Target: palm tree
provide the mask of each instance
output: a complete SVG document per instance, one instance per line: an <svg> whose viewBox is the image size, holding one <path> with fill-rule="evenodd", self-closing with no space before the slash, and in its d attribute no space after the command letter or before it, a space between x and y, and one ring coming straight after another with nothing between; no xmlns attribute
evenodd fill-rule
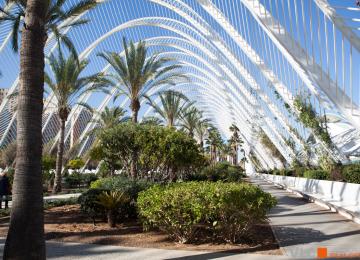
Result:
<svg viewBox="0 0 360 260"><path fill-rule="evenodd" d="M210 126L209 122L211 122L207 119L200 119L195 127L195 134L199 141L199 144L202 151L204 151L204 140L206 136L208 133L208 129Z"/></svg>
<svg viewBox="0 0 360 260"><path fill-rule="evenodd" d="M228 142L231 148L231 150L232 164L235 165L237 164L237 159L238 149L243 143L243 142L240 136L240 131L238 127L234 124L232 124L229 129L232 133L232 135L229 141Z"/></svg>
<svg viewBox="0 0 360 260"><path fill-rule="evenodd" d="M83 0L69 7L65 7L65 3L70 2L65 0L45 0L43 6L45 6L44 31L41 36L37 37L42 37L43 43L46 43L49 34L52 32L59 44L62 41L72 54L77 57L76 51L71 41L63 31L69 28L85 24L89 21L85 19L78 19L78 17L87 11L94 8L99 3L95 0ZM5 6L4 8L0 7L0 14L2 14L0 21L10 21L12 24L12 48L16 53L18 50L18 37L21 32L21 27L26 28L25 15L26 10L29 1L21 0L6 0L6 4L12 3L16 4L16 8L11 8L8 10Z"/></svg>
<svg viewBox="0 0 360 260"><path fill-rule="evenodd" d="M60 122L60 137L58 143L57 155L56 170L53 193L61 192L61 176L63 164L64 144L65 125L72 106L78 104L86 107L91 110L92 109L83 103L76 103L76 100L83 95L89 92L94 91L104 90L107 81L104 79L101 73L97 73L89 76L80 77L80 76L89 63L87 60L84 60L77 62L75 56L71 54L66 60L63 56L62 52L60 51L58 57L52 55L48 58L50 67L54 76L54 82L48 74L45 74L45 81L46 83L52 91L56 100L56 105Z"/></svg>
<svg viewBox="0 0 360 260"><path fill-rule="evenodd" d="M188 98L183 94L179 92L171 90L169 90L162 92L158 93L160 98L161 106L158 105L153 101L149 98L147 104L153 107L156 114L159 115L163 122L169 127L174 127L180 117L182 112L192 103L188 102Z"/></svg>
<svg viewBox="0 0 360 260"><path fill-rule="evenodd" d="M45 34L45 26L41 21L45 19L47 7L45 1L37 0L26 0L27 8L25 21L27 25L22 32L22 39L20 63L20 86L18 98L17 137L17 146L16 165L13 190L12 208L9 229L5 245L4 254L4 259L46 259L44 235L43 205L42 182L41 166L42 140L41 124L42 120L43 100L44 58L44 43L38 41L38 37Z"/></svg>
<svg viewBox="0 0 360 260"><path fill-rule="evenodd" d="M129 47L124 37L123 42L123 46L125 53L125 57L123 57L119 54L114 52L105 52L98 55L104 59L110 64L114 71L114 74L109 74L109 78L113 81L112 86L118 89L118 93L116 96L124 95L128 97L130 101L130 107L132 111L132 121L137 124L138 118L138 113L140 109L141 100L146 97L150 90L163 85L174 85L179 81L187 79L183 74L176 72L182 65L174 64L174 60L168 58L160 57L156 53L148 57L148 49L144 41L140 41L136 46L131 40L129 45ZM137 174L136 163L137 165L137 151L133 152L131 167L131 174L132 178L136 178Z"/></svg>
<svg viewBox="0 0 360 260"><path fill-rule="evenodd" d="M121 123L128 121L130 118L126 116L125 117L126 111L126 110L120 107L112 107L114 108L105 107L105 110L100 113L98 119L95 119L91 121L97 125L96 128L90 133L98 132L99 130L111 128Z"/></svg>
<svg viewBox="0 0 360 260"><path fill-rule="evenodd" d="M210 153L211 161L212 163L216 163L217 156L218 152L218 149L223 145L223 141L220 133L217 128L216 128L213 126L211 126L208 131L208 137L206 140L207 145L211 146L210 147Z"/></svg>
<svg viewBox="0 0 360 260"><path fill-rule="evenodd" d="M188 133L191 137L194 137L194 134L196 127L198 124L202 119L202 113L196 107L192 106L190 108L189 106L186 110L185 109L181 115L181 121L180 125L184 131Z"/></svg>
<svg viewBox="0 0 360 260"><path fill-rule="evenodd" d="M132 122L137 123L141 100L146 97L147 93L152 89L164 85L174 85L179 81L188 79L182 74L176 71L183 66L174 64L173 60L168 58L160 58L156 53L147 58L148 49L144 41L141 41L135 46L131 40L129 47L124 37L123 42L123 46L125 53L125 57L123 57L119 54L114 52L105 52L98 55L103 58L111 65L115 72L114 74L109 74L109 76L113 81L113 86L119 90L117 96L124 95L129 98L132 112Z"/></svg>
<svg viewBox="0 0 360 260"><path fill-rule="evenodd" d="M141 125L151 125L158 126L162 125L162 120L157 117L150 116L148 117L144 117L142 120Z"/></svg>
<svg viewBox="0 0 360 260"><path fill-rule="evenodd" d="M42 178L41 167L42 133L43 88L44 82L44 50L47 34L51 31L69 45L69 39L57 33L67 27L79 25L86 21L80 20L59 26L59 24L71 17L75 18L87 10L91 9L97 4L97 0L82 1L62 12L61 7L65 0L52 1L36 0L6 0L5 4L14 3L17 7L10 10L0 7L1 18L0 23L5 20L13 22L13 49L17 49L18 33L21 29L20 78L17 113L17 154L13 193L13 200L10 224L4 251L4 259L36 259L40 260L46 258L45 249L43 217Z"/></svg>

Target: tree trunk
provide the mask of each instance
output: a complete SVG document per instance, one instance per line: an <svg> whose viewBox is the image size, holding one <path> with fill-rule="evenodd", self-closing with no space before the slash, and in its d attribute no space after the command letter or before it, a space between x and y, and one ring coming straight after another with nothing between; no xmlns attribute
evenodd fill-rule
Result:
<svg viewBox="0 0 360 260"><path fill-rule="evenodd" d="M108 210L107 213L107 221L110 228L112 228L116 227L116 217L114 211L115 210Z"/></svg>
<svg viewBox="0 0 360 260"><path fill-rule="evenodd" d="M132 122L136 124L137 122L138 115L140 108L140 102L138 100L134 100L136 101L131 102L131 107L132 113L131 118Z"/></svg>
<svg viewBox="0 0 360 260"><path fill-rule="evenodd" d="M134 181L137 177L137 162L138 156L137 151L133 151L132 154L130 169L131 175L131 177Z"/></svg>
<svg viewBox="0 0 360 260"><path fill-rule="evenodd" d="M15 173L13 191L13 201L9 228L4 251L4 259L20 259L39 260L46 259L44 232L42 177L41 163L42 149L42 124L44 72L44 43L41 39L45 38L44 19L47 10L46 1L40 0L27 0L27 6L25 20L26 25L22 31L22 35L20 57L20 86L18 98L17 117L17 152Z"/></svg>
<svg viewBox="0 0 360 260"><path fill-rule="evenodd" d="M135 149L132 153L131 160L130 173L131 171L131 178L135 180L137 177L137 166L138 154L136 150ZM137 117L138 119L138 113L139 109L136 107L134 108L135 105L132 105L133 108L132 113L132 122L136 124L138 122Z"/></svg>
<svg viewBox="0 0 360 260"><path fill-rule="evenodd" d="M64 145L64 141L65 129L66 119L62 119L60 118L61 123L60 130L60 136L58 144L57 154L56 167L55 178L54 185L52 193L55 194L61 192L62 188L62 184L61 186L62 180L62 171L63 163Z"/></svg>
<svg viewBox="0 0 360 260"><path fill-rule="evenodd" d="M232 162L235 167L237 164L237 152L238 154L237 150L237 146L234 146L234 147L233 162Z"/></svg>

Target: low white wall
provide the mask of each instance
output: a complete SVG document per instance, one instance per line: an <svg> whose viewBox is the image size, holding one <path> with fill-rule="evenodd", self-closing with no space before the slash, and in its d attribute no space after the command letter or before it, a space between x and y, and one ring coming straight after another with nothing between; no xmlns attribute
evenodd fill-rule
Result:
<svg viewBox="0 0 360 260"><path fill-rule="evenodd" d="M323 201L345 209L356 214L360 214L360 184L321 180L310 179L297 177L292 177L264 174L260 174L264 179L274 183L282 185L293 190L301 192Z"/></svg>

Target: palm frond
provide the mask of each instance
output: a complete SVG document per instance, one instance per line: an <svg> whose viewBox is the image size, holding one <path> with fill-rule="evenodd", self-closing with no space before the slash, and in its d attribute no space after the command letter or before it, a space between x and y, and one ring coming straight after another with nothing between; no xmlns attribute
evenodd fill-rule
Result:
<svg viewBox="0 0 360 260"><path fill-rule="evenodd" d="M64 20L69 18L78 16L83 13L87 11L92 9L98 5L98 2L95 0L82 0L75 5L69 8L69 10L64 13L62 17Z"/></svg>

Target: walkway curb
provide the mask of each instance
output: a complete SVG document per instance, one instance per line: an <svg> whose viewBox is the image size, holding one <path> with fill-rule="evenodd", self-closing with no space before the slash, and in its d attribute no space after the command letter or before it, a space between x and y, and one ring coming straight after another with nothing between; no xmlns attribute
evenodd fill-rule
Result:
<svg viewBox="0 0 360 260"><path fill-rule="evenodd" d="M330 210L333 212L335 212L352 221L355 223L360 225L360 216L357 215L350 211L343 208L322 200L313 196L297 190L286 186L286 185L279 184L268 180L264 178L260 175L261 178L265 181L271 184L281 188L289 192L305 199L318 205L322 207Z"/></svg>

